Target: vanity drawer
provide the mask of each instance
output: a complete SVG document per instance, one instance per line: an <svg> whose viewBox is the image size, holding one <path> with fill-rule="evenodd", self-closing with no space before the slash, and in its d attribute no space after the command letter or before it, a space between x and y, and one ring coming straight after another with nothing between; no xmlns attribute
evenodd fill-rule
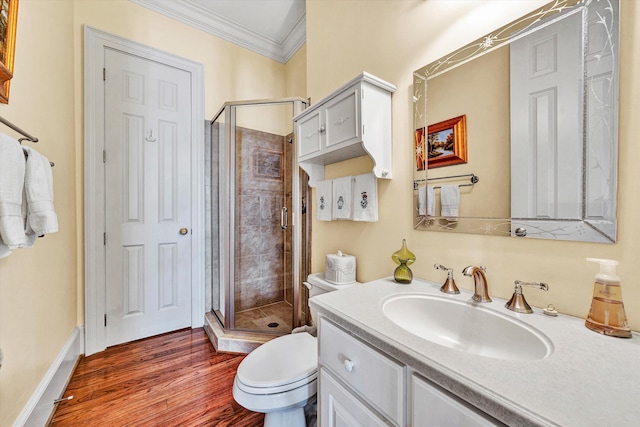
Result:
<svg viewBox="0 0 640 427"><path fill-rule="evenodd" d="M412 427L438 426L443 427L456 427L460 426L471 427L506 427L505 425L436 385L414 374L410 381L412 410L411 411Z"/></svg>
<svg viewBox="0 0 640 427"><path fill-rule="evenodd" d="M405 395L404 378L405 367L388 358L338 327L326 319L321 317L319 349L319 364L329 368L341 379L377 409L383 415L396 424L404 426L404 399Z"/></svg>

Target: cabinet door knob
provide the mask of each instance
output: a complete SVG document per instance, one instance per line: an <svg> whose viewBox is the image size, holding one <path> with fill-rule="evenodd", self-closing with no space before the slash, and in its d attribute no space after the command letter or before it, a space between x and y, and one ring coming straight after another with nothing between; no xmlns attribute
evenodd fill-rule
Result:
<svg viewBox="0 0 640 427"><path fill-rule="evenodd" d="M343 364L345 368L348 372L352 372L353 369L355 364L354 363L354 362L348 359L345 359L343 363Z"/></svg>

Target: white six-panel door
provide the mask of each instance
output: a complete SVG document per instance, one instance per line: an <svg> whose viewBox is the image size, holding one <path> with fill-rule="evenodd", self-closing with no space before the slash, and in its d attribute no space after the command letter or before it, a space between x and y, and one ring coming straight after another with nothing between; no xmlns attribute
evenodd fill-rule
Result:
<svg viewBox="0 0 640 427"><path fill-rule="evenodd" d="M113 49L105 49L105 134L106 312L106 342L109 346L177 329L191 325L191 121L190 76L188 72Z"/></svg>
<svg viewBox="0 0 640 427"><path fill-rule="evenodd" d="M583 151L582 112L582 95L581 14L575 14L559 22L538 30L531 34L511 43L510 55L511 91L511 186L511 217L516 218L547 219L580 219L582 215L582 189L583 185L582 166Z"/></svg>

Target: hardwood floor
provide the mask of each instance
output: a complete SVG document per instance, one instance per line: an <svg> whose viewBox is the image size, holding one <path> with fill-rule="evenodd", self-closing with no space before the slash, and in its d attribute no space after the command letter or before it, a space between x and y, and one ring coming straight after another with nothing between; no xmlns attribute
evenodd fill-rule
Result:
<svg viewBox="0 0 640 427"><path fill-rule="evenodd" d="M232 386L237 366L245 356L217 353L202 328L182 330L138 341L109 348L104 352L81 358L63 397L73 396L72 400L60 402L49 426L56 427L79 426L107 426L111 427L132 426L214 426L255 427L263 425L264 415L248 411L233 401Z"/></svg>

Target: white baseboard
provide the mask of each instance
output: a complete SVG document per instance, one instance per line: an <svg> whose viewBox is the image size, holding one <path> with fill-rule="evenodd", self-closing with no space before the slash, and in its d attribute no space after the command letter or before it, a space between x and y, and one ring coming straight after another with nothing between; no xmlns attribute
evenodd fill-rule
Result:
<svg viewBox="0 0 640 427"><path fill-rule="evenodd" d="M73 373L74 367L79 356L84 353L84 326L77 326L73 331L30 399L25 406L15 422L13 427L42 427L46 426L55 407L54 400L60 398L65 389Z"/></svg>

